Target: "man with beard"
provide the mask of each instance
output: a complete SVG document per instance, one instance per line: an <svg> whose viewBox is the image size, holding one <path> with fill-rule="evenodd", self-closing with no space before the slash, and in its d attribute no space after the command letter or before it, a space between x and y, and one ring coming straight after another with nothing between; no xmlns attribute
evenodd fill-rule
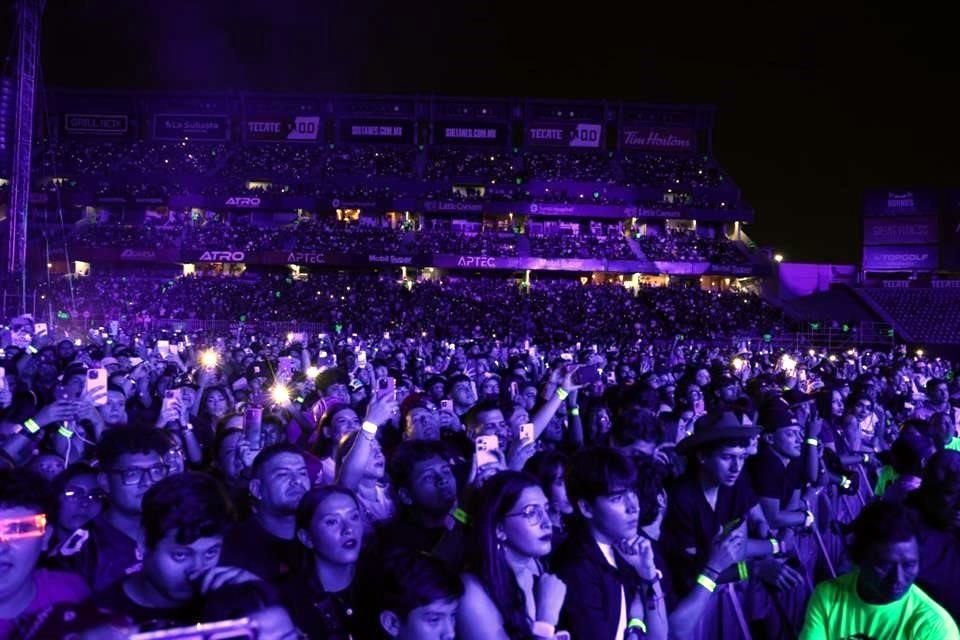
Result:
<svg viewBox="0 0 960 640"><path fill-rule="evenodd" d="M278 582L306 561L308 553L296 538L296 511L300 500L310 487L309 475L304 457L298 448L285 442L264 448L253 461L249 490L254 502L254 511L252 516L232 529L224 539L223 559L225 564L243 568L271 583Z"/></svg>

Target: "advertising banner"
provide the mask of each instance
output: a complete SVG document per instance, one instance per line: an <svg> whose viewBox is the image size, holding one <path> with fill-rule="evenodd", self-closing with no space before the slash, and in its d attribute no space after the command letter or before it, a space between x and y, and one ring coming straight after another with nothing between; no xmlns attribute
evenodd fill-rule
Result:
<svg viewBox="0 0 960 640"><path fill-rule="evenodd" d="M601 148L603 138L603 126L598 123L558 123L536 124L526 126L525 137L526 143L531 146L574 147L572 148Z"/></svg>
<svg viewBox="0 0 960 640"><path fill-rule="evenodd" d="M864 200L864 217L871 217L936 215L940 209L938 192L929 190L889 191L884 190L870 190L865 193Z"/></svg>
<svg viewBox="0 0 960 640"><path fill-rule="evenodd" d="M273 116L263 116L259 117L249 117L245 124L245 135L248 140L269 141L290 141L313 142L318 140L321 127L320 116L297 116L293 117Z"/></svg>
<svg viewBox="0 0 960 640"><path fill-rule="evenodd" d="M621 143L622 147L629 150L691 152L697 149L696 129L683 127L668 127L625 125L621 131Z"/></svg>
<svg viewBox="0 0 960 640"><path fill-rule="evenodd" d="M480 202L440 201L427 200L423 202L423 210L427 212L444 212L481 213L484 208L484 203Z"/></svg>
<svg viewBox="0 0 960 640"><path fill-rule="evenodd" d="M193 114L155 114L153 122L153 132L155 140L181 141L185 139L205 141L226 141L229 137L230 120L227 115Z"/></svg>
<svg viewBox="0 0 960 640"><path fill-rule="evenodd" d="M434 127L434 143L440 144L487 145L503 145L506 141L506 125L499 123L443 122L435 122Z"/></svg>
<svg viewBox="0 0 960 640"><path fill-rule="evenodd" d="M864 247L863 260L863 269L877 271L897 271L932 270L938 268L938 245L908 245L904 246L882 245Z"/></svg>
<svg viewBox="0 0 960 640"><path fill-rule="evenodd" d="M63 127L65 133L72 135L85 135L118 136L126 135L129 131L129 117L124 114L89 114L67 113L64 117Z"/></svg>
<svg viewBox="0 0 960 640"><path fill-rule="evenodd" d="M863 241L865 245L933 244L939 242L939 219L935 216L920 216L916 217L873 217L864 219L864 226Z"/></svg>
<svg viewBox="0 0 960 640"><path fill-rule="evenodd" d="M414 139L413 123L408 121L393 121L350 120L341 122L341 138L347 142L376 142L388 144L412 144Z"/></svg>

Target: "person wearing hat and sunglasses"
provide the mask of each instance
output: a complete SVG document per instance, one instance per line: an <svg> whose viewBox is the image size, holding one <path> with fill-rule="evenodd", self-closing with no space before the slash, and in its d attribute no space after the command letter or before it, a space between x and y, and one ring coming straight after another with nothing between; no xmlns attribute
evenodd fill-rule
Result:
<svg viewBox="0 0 960 640"><path fill-rule="evenodd" d="M751 439L762 431L759 427L742 423L732 411L704 415L696 422L693 434L678 442L677 452L688 459L687 475L669 491L668 506L663 525L665 552L680 598L697 591L701 594L700 615L696 621L688 617L688 636L697 638L736 637L740 630L731 600L747 611L750 619L770 618L771 600L755 578L784 592L802 583L802 575L786 564L770 557L788 551L789 541L772 537L764 513L748 480L743 474ZM729 535L744 535L742 555L726 567L711 565L711 550ZM719 585L734 582L745 582L743 589L730 590L732 599L711 597Z"/></svg>

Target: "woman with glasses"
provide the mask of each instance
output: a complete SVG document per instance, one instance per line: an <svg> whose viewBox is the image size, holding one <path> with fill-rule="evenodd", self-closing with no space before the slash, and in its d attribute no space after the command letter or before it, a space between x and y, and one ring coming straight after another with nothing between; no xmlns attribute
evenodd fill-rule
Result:
<svg viewBox="0 0 960 640"><path fill-rule="evenodd" d="M521 638L553 638L566 591L565 585L555 576L545 572L541 560L551 552L553 539L552 506L534 476L505 470L485 482L477 497L478 510L474 515L473 544L468 547L470 572L464 575L464 590L457 616L457 637L463 640L503 640Z"/></svg>

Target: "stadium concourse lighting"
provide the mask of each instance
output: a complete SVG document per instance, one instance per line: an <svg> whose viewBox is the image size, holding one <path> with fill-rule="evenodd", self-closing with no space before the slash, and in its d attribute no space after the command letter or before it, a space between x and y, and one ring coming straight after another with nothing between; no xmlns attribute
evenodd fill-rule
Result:
<svg viewBox="0 0 960 640"><path fill-rule="evenodd" d="M780 263L783 261L784 257L782 254L778 253L776 254L775 254L773 258L775 262Z"/></svg>

